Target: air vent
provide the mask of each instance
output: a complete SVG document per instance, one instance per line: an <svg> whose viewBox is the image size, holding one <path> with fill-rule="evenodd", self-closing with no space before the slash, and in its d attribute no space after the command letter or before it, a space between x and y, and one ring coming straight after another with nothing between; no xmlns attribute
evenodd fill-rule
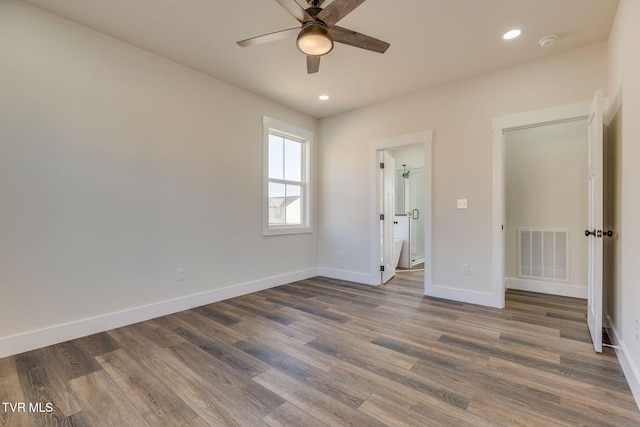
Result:
<svg viewBox="0 0 640 427"><path fill-rule="evenodd" d="M569 231L565 229L544 229L518 228L519 242L519 277L548 280L569 281Z"/></svg>

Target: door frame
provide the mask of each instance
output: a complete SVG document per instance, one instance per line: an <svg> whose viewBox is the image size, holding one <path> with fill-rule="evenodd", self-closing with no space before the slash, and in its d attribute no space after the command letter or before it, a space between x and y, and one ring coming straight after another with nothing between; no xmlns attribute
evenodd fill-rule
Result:
<svg viewBox="0 0 640 427"><path fill-rule="evenodd" d="M592 101L582 102L494 118L492 122L493 142L492 223L492 286L491 292L492 306L504 309L506 288L505 275L505 238L503 229L505 216L505 185L504 132L579 120L587 119Z"/></svg>
<svg viewBox="0 0 640 427"><path fill-rule="evenodd" d="M370 262L371 268L370 272L371 284L376 286L381 285L380 268L380 243L381 239L378 212L378 173L379 169L378 152L394 148L421 143L424 144L424 159L425 169L424 178L425 182L424 188L428 193L425 199L424 213L425 217L425 265L424 284L425 292L431 285L431 211L432 189L431 185L432 167L432 151L433 131L429 130L412 134L398 136L369 142L370 186L369 192L370 206L369 222L370 226Z"/></svg>

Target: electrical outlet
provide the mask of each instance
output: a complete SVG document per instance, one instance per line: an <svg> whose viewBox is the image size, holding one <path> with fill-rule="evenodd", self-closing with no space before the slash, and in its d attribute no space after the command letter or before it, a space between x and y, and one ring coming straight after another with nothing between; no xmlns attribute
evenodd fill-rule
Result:
<svg viewBox="0 0 640 427"><path fill-rule="evenodd" d="M177 269L176 270L176 281L181 281L185 280L185 273L184 268L179 268Z"/></svg>
<svg viewBox="0 0 640 427"><path fill-rule="evenodd" d="M468 199L457 199L457 209L467 209L468 207Z"/></svg>
<svg viewBox="0 0 640 427"><path fill-rule="evenodd" d="M343 260L344 258L345 260L345 252L344 250L340 250L338 255L339 259Z"/></svg>
<svg viewBox="0 0 640 427"><path fill-rule="evenodd" d="M640 318L636 318L635 321L635 335L637 340L640 341Z"/></svg>
<svg viewBox="0 0 640 427"><path fill-rule="evenodd" d="M460 264L460 273L463 275L468 275L469 273L469 265L467 264Z"/></svg>

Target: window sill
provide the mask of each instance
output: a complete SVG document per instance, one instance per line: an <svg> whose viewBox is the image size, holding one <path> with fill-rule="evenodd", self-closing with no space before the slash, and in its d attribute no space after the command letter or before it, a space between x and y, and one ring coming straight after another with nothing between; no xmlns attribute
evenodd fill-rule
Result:
<svg viewBox="0 0 640 427"><path fill-rule="evenodd" d="M309 226L284 226L282 227L270 227L266 229L263 229L263 236L291 235L294 234L309 234L313 233L313 228Z"/></svg>

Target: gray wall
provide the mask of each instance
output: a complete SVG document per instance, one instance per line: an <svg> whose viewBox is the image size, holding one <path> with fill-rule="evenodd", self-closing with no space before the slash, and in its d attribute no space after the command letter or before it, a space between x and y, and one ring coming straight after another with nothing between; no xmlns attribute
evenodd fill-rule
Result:
<svg viewBox="0 0 640 427"><path fill-rule="evenodd" d="M318 245L316 234L264 238L262 232L262 116L266 115L317 132L317 120L21 2L0 1L0 265L0 339L116 313L113 318L127 318L123 311L140 309L142 314L152 305L169 301L167 308L181 308L170 303L192 295L191 303L205 303L213 291L244 284L273 284L301 271L313 275L317 271ZM180 267L185 269L186 281L176 283L176 271ZM76 333L87 333L81 326Z"/></svg>
<svg viewBox="0 0 640 427"><path fill-rule="evenodd" d="M607 51L606 42L581 49L434 88L322 120L320 126L322 145L319 162L319 173L323 177L319 191L321 229L320 238L320 266L326 274L343 275L344 271L365 275L375 275L370 250L373 243L370 231L375 218L370 212L370 178L369 149L371 141L428 130L434 130L432 185L431 191L433 203L432 280L441 296L479 302L492 291L492 186L493 164L492 118L590 100L597 89L605 86ZM468 198L468 210L456 210L457 198ZM469 265L469 275L461 275L459 266L464 263ZM338 253L345 249L345 258L340 260Z"/></svg>
<svg viewBox="0 0 640 427"><path fill-rule="evenodd" d="M633 0L621 0L618 9L609 41L608 76L609 104L608 113L607 154L614 164L608 171L614 187L609 189L611 209L605 210L605 216L616 235L606 246L612 258L611 269L605 272L608 303L606 313L615 339L621 348L618 352L636 400L640 404L640 334L636 332L640 326L640 287L638 283L640 228L637 221L640 217L640 200L638 186L640 179L640 110L640 58L637 54L637 42L640 38L640 2Z"/></svg>

